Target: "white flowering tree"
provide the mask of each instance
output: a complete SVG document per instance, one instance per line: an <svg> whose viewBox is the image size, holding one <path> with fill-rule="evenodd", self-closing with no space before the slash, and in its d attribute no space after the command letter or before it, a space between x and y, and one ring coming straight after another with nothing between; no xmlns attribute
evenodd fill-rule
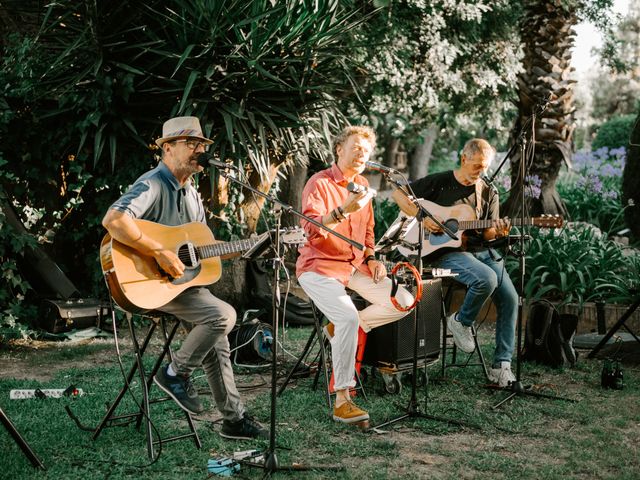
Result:
<svg viewBox="0 0 640 480"><path fill-rule="evenodd" d="M364 68L364 100L360 115L375 124L387 137L387 148L392 151L399 140L408 147L419 146L415 151L426 151L420 146L432 142L440 127L480 117L485 128L501 126L515 87L517 75L521 69L518 30L519 2L504 0L444 0L409 0L401 2L378 1L381 11L369 24L365 48L360 51ZM411 174L414 178L427 172L428 148L426 158L412 160ZM388 154L385 161L390 161Z"/></svg>

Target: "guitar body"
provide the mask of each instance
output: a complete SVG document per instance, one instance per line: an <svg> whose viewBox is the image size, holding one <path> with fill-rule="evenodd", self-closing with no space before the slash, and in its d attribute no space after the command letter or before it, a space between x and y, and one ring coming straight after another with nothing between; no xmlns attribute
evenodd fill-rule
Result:
<svg viewBox="0 0 640 480"><path fill-rule="evenodd" d="M419 230L418 222L414 221L409 223L404 236L397 245L398 251L405 256L417 255L418 245L422 242L422 256L426 256L440 249L465 249L466 245L465 230L478 230L493 227L495 220L477 220L475 211L470 205L460 204L449 207L444 207L430 201L419 199L420 204L430 213L437 217L441 218L443 222L458 238L457 240L451 238L445 233L432 233L423 228L423 238L419 239ZM513 219L508 220L515 226L535 226L543 228L560 228L563 223L562 217L557 215L544 215L540 217ZM395 222L406 221L406 217L401 214Z"/></svg>
<svg viewBox="0 0 640 480"><path fill-rule="evenodd" d="M462 230L460 226L460 221L471 220L476 220L475 210L470 206L465 204L456 205L449 207L444 207L430 201L424 200L420 200L420 204L429 212L435 216L443 219L443 223L458 237L458 241L453 239L444 233L431 233L425 228L423 229L422 248L422 256L426 256L441 248L456 249L463 246L463 239ZM405 256L416 255L419 238L419 229L418 222L414 222L407 231L402 245L398 245L398 251Z"/></svg>
<svg viewBox="0 0 640 480"><path fill-rule="evenodd" d="M112 296L118 305L124 309L133 313L140 313L160 307L168 303L187 288L212 284L220 279L222 270L220 258L216 257L202 259L189 256L189 244L197 247L217 243L210 229L202 223L194 222L175 227L167 226L148 221L136 219L135 221L143 233L160 242L164 248L175 251L186 266L184 275L178 279L173 279L160 270L154 258L143 255L131 248L115 240L108 234L103 238L100 249L100 259L103 273Z"/></svg>

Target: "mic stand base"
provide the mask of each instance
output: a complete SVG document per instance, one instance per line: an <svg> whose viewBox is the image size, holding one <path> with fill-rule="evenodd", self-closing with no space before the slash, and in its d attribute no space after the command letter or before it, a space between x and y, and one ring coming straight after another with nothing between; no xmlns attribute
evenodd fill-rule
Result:
<svg viewBox="0 0 640 480"><path fill-rule="evenodd" d="M407 408L406 413L374 427L379 428L399 422L406 419L421 418L448 423L452 425L465 426L476 428L481 428L458 420L439 417L420 412L417 397L417 377L418 349L418 339L419 335L418 328L418 310L423 307L419 301L413 310L413 348L412 369L411 396ZM418 238L423 239L423 214L431 215L417 204L418 211L415 217L418 223ZM417 270L422 278L422 242L419 240L416 261ZM425 389L425 398L427 398L427 394ZM441 311L441 315L444 315L444 311ZM428 378L426 384L428 386Z"/></svg>
<svg viewBox="0 0 640 480"><path fill-rule="evenodd" d="M496 385L490 385L486 387L488 388L496 390L502 390L510 393L508 396L496 404L491 408L495 410L516 396L530 396L572 402L577 403L577 400L538 392L531 391L532 385L524 386L521 381L516 381L511 383L508 387L500 387Z"/></svg>
<svg viewBox="0 0 640 480"><path fill-rule="evenodd" d="M463 421L436 416L424 413L420 411L417 402L410 401L407 407L406 413L376 426L373 428L381 428L408 419L426 419L451 424L449 425L454 425L479 429L480 427Z"/></svg>
<svg viewBox="0 0 640 480"><path fill-rule="evenodd" d="M284 472L301 471L344 471L345 467L341 465L312 465L302 464L280 465L275 452L273 453L267 453L265 459L265 463L259 463L243 460L239 460L238 463L246 467L263 469L265 472L265 476L269 476L274 473L280 471Z"/></svg>

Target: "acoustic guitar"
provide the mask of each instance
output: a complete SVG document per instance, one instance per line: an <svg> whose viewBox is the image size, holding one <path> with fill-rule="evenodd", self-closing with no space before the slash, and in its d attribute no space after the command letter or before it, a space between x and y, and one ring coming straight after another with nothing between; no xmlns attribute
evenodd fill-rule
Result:
<svg viewBox="0 0 640 480"><path fill-rule="evenodd" d="M449 207L444 207L430 201L420 199L419 201L426 210L435 216L443 219L443 223L459 238L455 240L444 233L432 233L425 228L423 232L422 245L422 255L426 256L440 249L464 249L465 241L465 230L473 230L486 229L495 226L495 220L477 220L475 211L470 205L460 204ZM415 218L401 214L395 222L401 231L400 237L396 243L396 247L400 253L406 256L417 255L419 230L418 224ZM563 223L563 218L558 215L544 215L539 217L509 219L512 226L534 226L546 228L560 228Z"/></svg>
<svg viewBox="0 0 640 480"><path fill-rule="evenodd" d="M100 259L103 273L110 292L115 302L122 308L133 313L140 313L158 308L168 303L187 288L213 284L221 278L222 272L220 256L241 252L269 241L270 231L250 239L226 242L217 242L212 232L205 224L197 222L189 223L179 226L167 226L136 218L135 222L143 233L160 242L163 247L174 251L186 267L183 275L179 278L173 278L161 269L153 257L143 255L134 249L115 240L107 233L103 239L100 248ZM297 244L305 242L304 231L299 228L282 230L280 237L283 243Z"/></svg>

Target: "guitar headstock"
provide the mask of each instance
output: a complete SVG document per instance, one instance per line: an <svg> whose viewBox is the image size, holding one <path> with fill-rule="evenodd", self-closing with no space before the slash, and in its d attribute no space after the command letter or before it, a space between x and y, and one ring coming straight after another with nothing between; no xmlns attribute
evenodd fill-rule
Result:
<svg viewBox="0 0 640 480"><path fill-rule="evenodd" d="M551 215L545 214L541 216L533 218L532 221L533 225L543 228L561 228L564 222L562 215Z"/></svg>
<svg viewBox="0 0 640 480"><path fill-rule="evenodd" d="M281 231L281 241L286 244L295 245L301 245L306 243L306 236L304 230L300 227L290 227Z"/></svg>

